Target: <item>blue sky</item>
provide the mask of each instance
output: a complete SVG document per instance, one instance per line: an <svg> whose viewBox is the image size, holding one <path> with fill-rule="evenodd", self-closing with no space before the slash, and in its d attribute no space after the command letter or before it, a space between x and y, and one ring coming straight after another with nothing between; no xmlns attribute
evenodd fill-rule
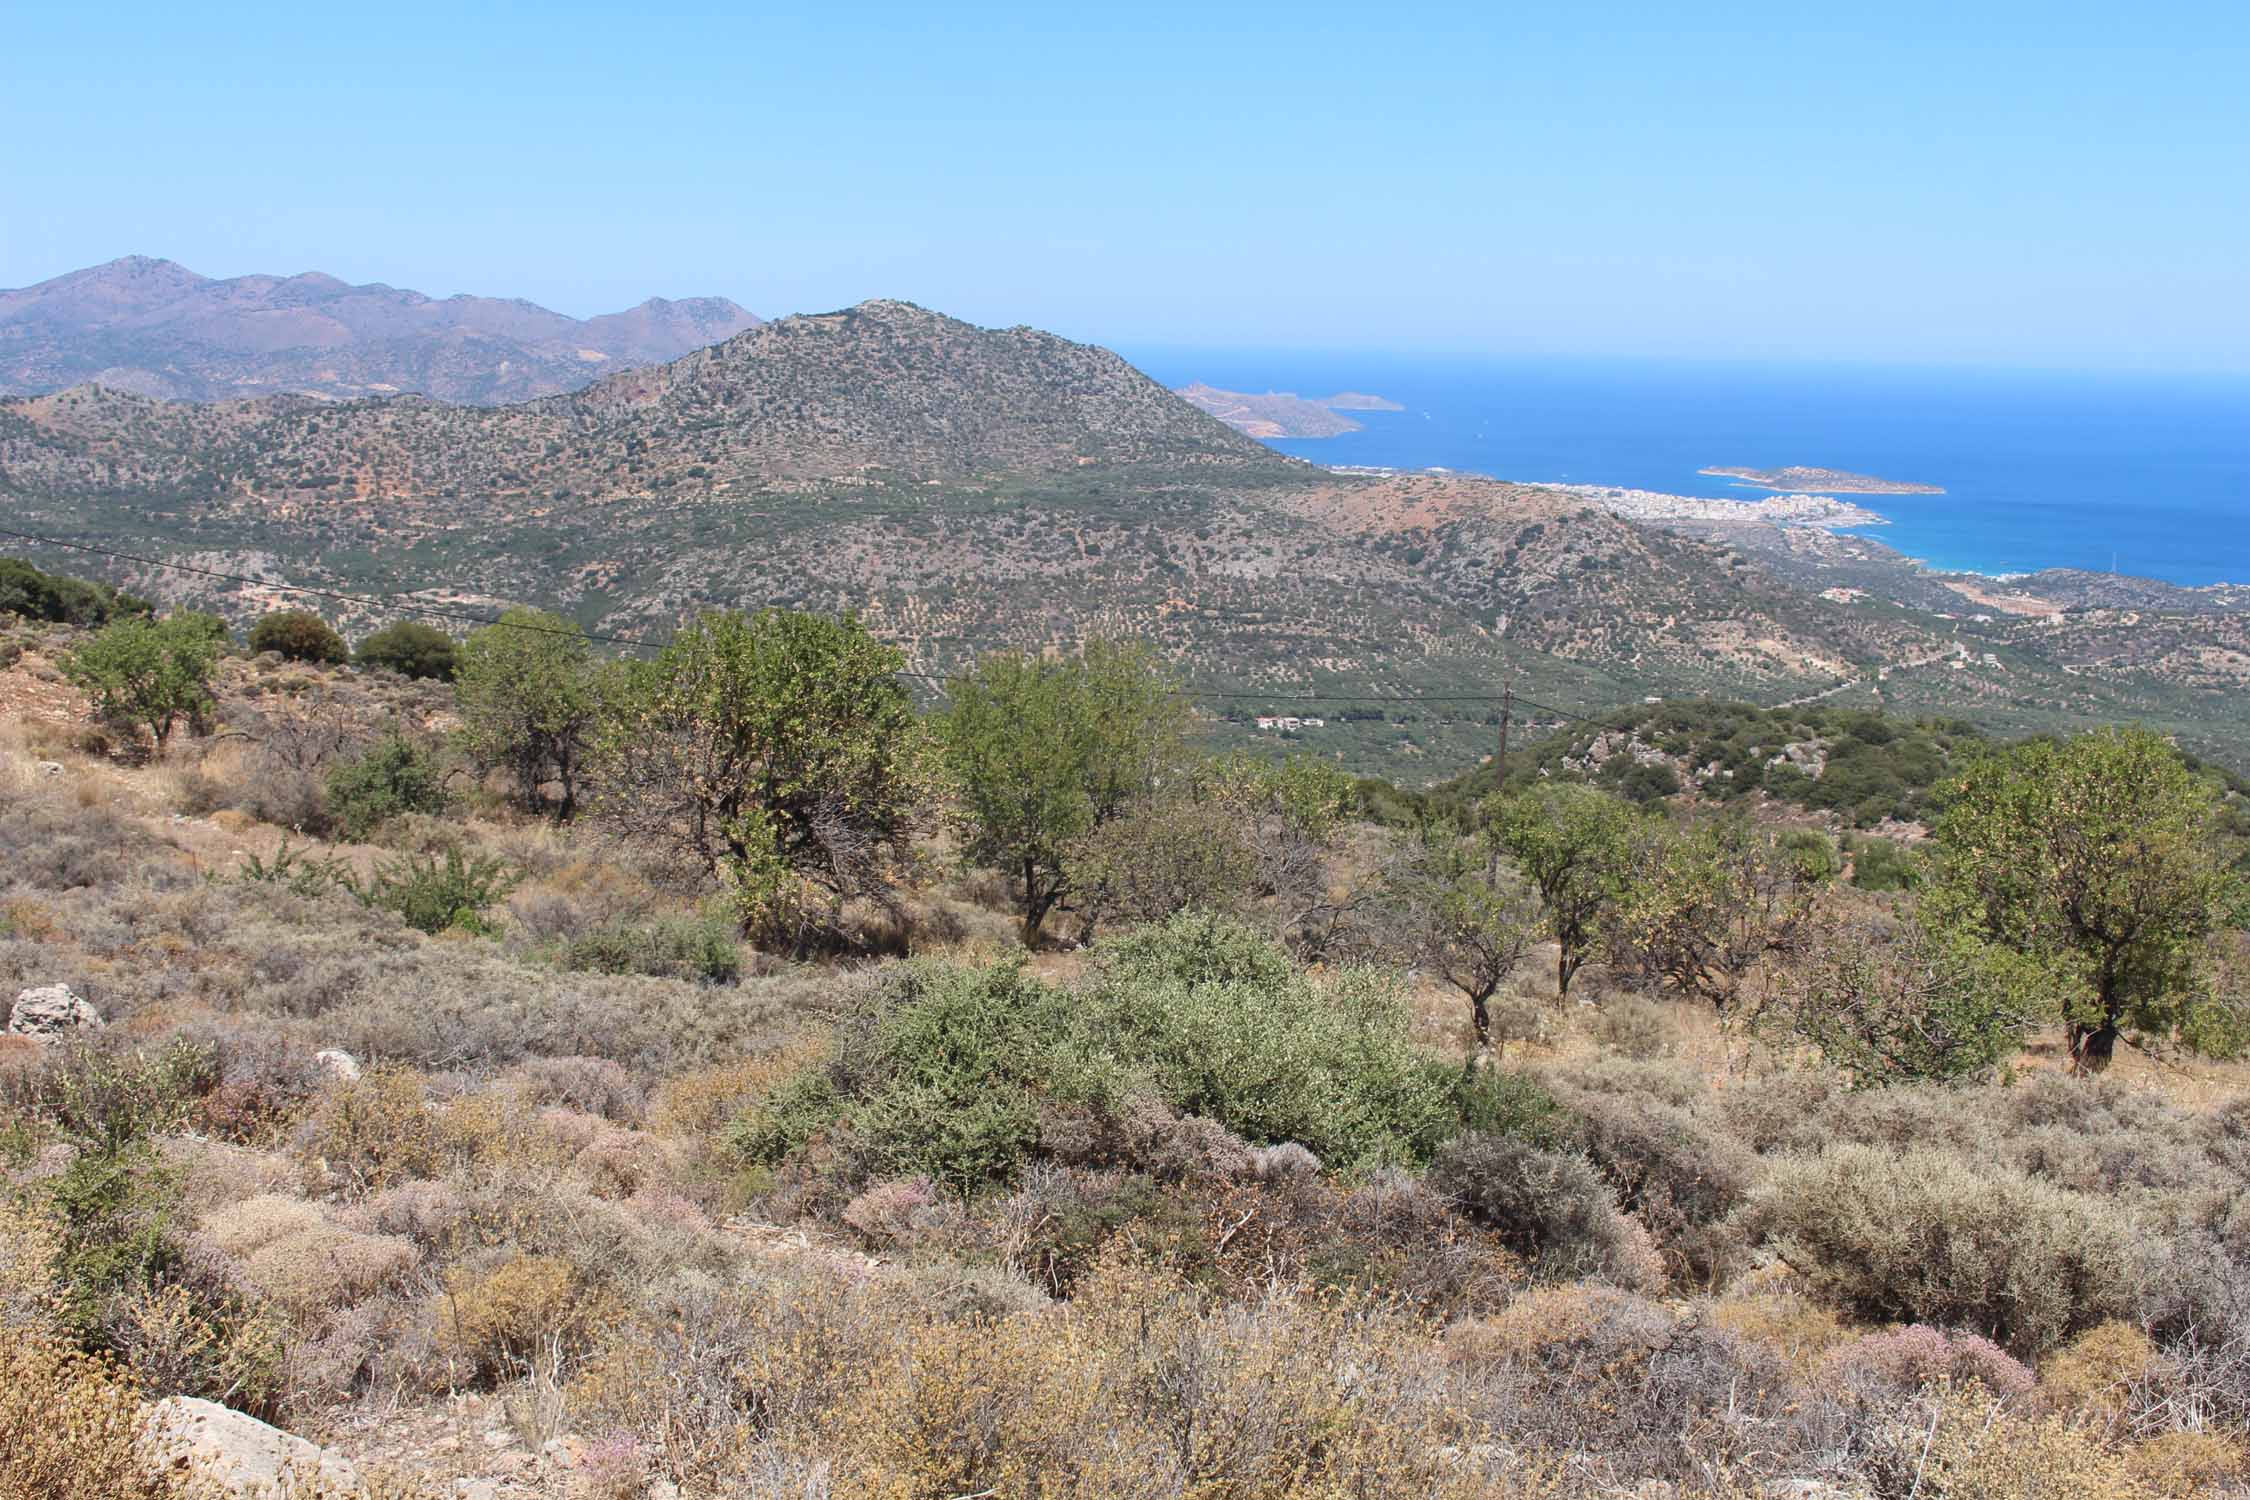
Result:
<svg viewBox="0 0 2250 1500"><path fill-rule="evenodd" d="M521 295L581 315L661 294L724 293L767 315L899 295L984 323L1030 322L1102 342L1849 359L2197 370L2250 370L2250 7L2234 1L1707 4L1129 5L1088 18L1069 5L588 6L71 7L7 0L0 98L0 285L19 285L127 252L165 255L212 275L314 269L432 291Z"/></svg>

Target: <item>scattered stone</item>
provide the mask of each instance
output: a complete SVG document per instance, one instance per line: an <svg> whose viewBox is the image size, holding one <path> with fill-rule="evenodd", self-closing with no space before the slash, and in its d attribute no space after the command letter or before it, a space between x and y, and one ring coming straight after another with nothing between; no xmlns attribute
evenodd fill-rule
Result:
<svg viewBox="0 0 2250 1500"><path fill-rule="evenodd" d="M45 777L56 777L64 774L65 768L61 763L49 761L43 761L38 763L37 767L39 774Z"/></svg>
<svg viewBox="0 0 2250 1500"><path fill-rule="evenodd" d="M45 1037L80 1028L100 1028L104 1023L100 1014L66 985L55 984L19 991L10 1013L8 1032L13 1035Z"/></svg>
<svg viewBox="0 0 2250 1500"><path fill-rule="evenodd" d="M352 1464L304 1439L207 1400L173 1396L144 1408L144 1422L158 1463L173 1474L215 1482L224 1494L247 1497L277 1492L287 1472L300 1478L317 1474L341 1489L356 1490L360 1481Z"/></svg>
<svg viewBox="0 0 2250 1500"><path fill-rule="evenodd" d="M361 1076L361 1067L350 1054L340 1049L323 1049L315 1054L315 1063L335 1079L346 1082L356 1080Z"/></svg>
<svg viewBox="0 0 2250 1500"><path fill-rule="evenodd" d="M1782 747L1780 753L1769 758L1766 763L1769 769L1789 765L1816 780L1823 775L1827 759L1826 749L1821 741L1790 742Z"/></svg>
<svg viewBox="0 0 2250 1500"><path fill-rule="evenodd" d="M1762 1494L1766 1500L1868 1500L1866 1491L1844 1488L1821 1479L1809 1477L1787 1477L1768 1481L1763 1487Z"/></svg>

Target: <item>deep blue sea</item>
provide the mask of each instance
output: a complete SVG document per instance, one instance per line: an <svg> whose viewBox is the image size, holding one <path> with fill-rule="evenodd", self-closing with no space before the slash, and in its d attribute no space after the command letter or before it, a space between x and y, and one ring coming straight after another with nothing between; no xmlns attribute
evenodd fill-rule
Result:
<svg viewBox="0 0 2250 1500"><path fill-rule="evenodd" d="M1406 406L1404 413L1352 413L1365 430L1333 439L1276 441L1272 446L1318 463L1456 469L1516 480L1601 484L1709 497L1756 498L1765 492L1697 473L1703 466L1820 466L1945 487L1946 495L1854 497L1893 522L1868 533L1939 568L2001 574L2064 566L2111 570L2186 584L2250 581L2250 379L1535 358L1478 358L1135 348L1124 352L1170 387L1200 379L1225 389L1323 396L1345 389L1388 397Z"/></svg>

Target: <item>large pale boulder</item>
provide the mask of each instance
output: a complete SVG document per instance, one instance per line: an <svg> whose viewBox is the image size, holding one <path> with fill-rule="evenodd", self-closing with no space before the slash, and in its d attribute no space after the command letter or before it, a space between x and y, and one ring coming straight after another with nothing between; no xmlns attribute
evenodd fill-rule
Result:
<svg viewBox="0 0 2250 1500"><path fill-rule="evenodd" d="M100 1028L104 1021L95 1009L66 985L59 984L23 989L18 993L10 1012L8 1032L15 1035L46 1037L82 1028Z"/></svg>
<svg viewBox="0 0 2250 1500"><path fill-rule="evenodd" d="M304 1439L207 1400L174 1396L154 1403L147 1409L146 1428L153 1460L171 1472L213 1482L229 1495L254 1496L276 1490L286 1474L303 1481L318 1475L345 1493L356 1492L360 1481L351 1463Z"/></svg>

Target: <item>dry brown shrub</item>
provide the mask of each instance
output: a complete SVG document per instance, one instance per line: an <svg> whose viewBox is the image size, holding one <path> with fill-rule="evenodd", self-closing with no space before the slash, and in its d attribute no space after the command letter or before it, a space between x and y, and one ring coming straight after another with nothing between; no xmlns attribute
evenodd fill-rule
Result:
<svg viewBox="0 0 2250 1500"><path fill-rule="evenodd" d="M598 1196L620 1199L667 1183L676 1175L678 1148L644 1132L619 1126L597 1116L565 1108L540 1109L533 1122L547 1145L547 1152L521 1152L506 1161L513 1166L537 1165L550 1159Z"/></svg>
<svg viewBox="0 0 2250 1500"><path fill-rule="evenodd" d="M0 1340L12 1336L15 1330L42 1325L53 1313L63 1288L55 1272L55 1259L62 1246L58 1228L11 1196L0 1196Z"/></svg>
<svg viewBox="0 0 2250 1500"><path fill-rule="evenodd" d="M2068 1418L2102 1431L2115 1431L2128 1413L2136 1386L2158 1365L2158 1351L2145 1333L2130 1324L2113 1319L2086 1331L2046 1359L2040 1367L2040 1392L2052 1410Z"/></svg>
<svg viewBox="0 0 2250 1500"><path fill-rule="evenodd" d="M2159 1364L2154 1344L2136 1326L2114 1319L2086 1330L2038 1364L2038 1393L2061 1415L2108 1433L2115 1429L2133 1403L2133 1391Z"/></svg>
<svg viewBox="0 0 2250 1500"><path fill-rule="evenodd" d="M871 1248L880 1249L905 1244L912 1234L914 1215L934 1202L935 1192L927 1177L881 1182L858 1195L843 1209L843 1221Z"/></svg>
<svg viewBox="0 0 2250 1500"><path fill-rule="evenodd" d="M706 1136L773 1092L776 1085L827 1059L835 1050L825 1037L810 1037L782 1047L687 1072L663 1082L649 1108L649 1127L663 1135L695 1137Z"/></svg>
<svg viewBox="0 0 2250 1500"><path fill-rule="evenodd" d="M876 1495L1053 1494L1167 1496L1487 1495L1503 1458L1486 1433L1434 1397L1439 1386L1421 1325L1355 1299L1276 1296L1252 1318L1202 1301L1175 1277L1147 1268L1111 1263L1097 1270L1077 1302L993 1322L908 1327L871 1373L863 1396L830 1405L817 1429L819 1452L832 1457L842 1493Z"/></svg>
<svg viewBox="0 0 2250 1500"><path fill-rule="evenodd" d="M778 1434L803 1434L832 1404L857 1399L899 1322L872 1309L867 1283L815 1260L782 1260L732 1285L701 1278L678 1280L644 1297L639 1316L615 1325L569 1386L573 1410L587 1424L635 1433L661 1452L668 1470L708 1492L724 1493Z"/></svg>
<svg viewBox="0 0 2250 1500"><path fill-rule="evenodd" d="M143 1289L126 1299L110 1317L105 1333L124 1365L143 1389L211 1398L259 1415L272 1415L280 1403L291 1339L287 1323L273 1307L227 1296L223 1288L193 1287L174 1281Z"/></svg>
<svg viewBox="0 0 2250 1500"><path fill-rule="evenodd" d="M1525 1287L1502 1311L1490 1317L1454 1324L1443 1339L1447 1358L1473 1366L1498 1363L1537 1363L1549 1361L1561 1351L1608 1343L1612 1330L1628 1319L1637 1321L1654 1306L1633 1294L1590 1282L1538 1286Z"/></svg>
<svg viewBox="0 0 2250 1500"><path fill-rule="evenodd" d="M626 1069L611 1059L583 1057L533 1058L519 1065L509 1081L522 1087L532 1103L561 1105L626 1126L640 1126L647 1116L647 1092Z"/></svg>
<svg viewBox="0 0 2250 1500"><path fill-rule="evenodd" d="M439 1181L414 1181L404 1183L340 1210L345 1225L362 1233L400 1237L431 1253L442 1253L470 1231L470 1208L455 1184Z"/></svg>
<svg viewBox="0 0 2250 1500"><path fill-rule="evenodd" d="M1715 1327L1775 1352L1800 1376L1812 1373L1824 1355L1849 1336L1840 1320L1829 1310L1790 1290L1734 1293L1712 1304L1711 1317Z"/></svg>
<svg viewBox="0 0 2250 1500"><path fill-rule="evenodd" d="M292 1316L305 1320L370 1295L411 1267L417 1258L414 1247L403 1239L357 1232L331 1221L311 1202L266 1194L220 1210L204 1219L198 1237L241 1263L248 1280Z"/></svg>
<svg viewBox="0 0 2250 1500"><path fill-rule="evenodd" d="M377 1193L411 1179L436 1177L442 1171L446 1156L445 1131L426 1101L421 1075L404 1069L378 1069L356 1079L336 1083L302 1127L297 1141L300 1158L322 1179L332 1179L351 1197Z"/></svg>
<svg viewBox="0 0 2250 1500"><path fill-rule="evenodd" d="M139 1393L114 1366L79 1353L41 1331L0 1339L0 1500L168 1500L175 1487L144 1467L140 1454L141 1424Z"/></svg>
<svg viewBox="0 0 2250 1500"><path fill-rule="evenodd" d="M2222 1494L2227 1484L2238 1484L2250 1476L2250 1447L2240 1435L2207 1430L2167 1432L2125 1450L2125 1467L2132 1478L2153 1494L2176 1500Z"/></svg>
<svg viewBox="0 0 2250 1500"><path fill-rule="evenodd" d="M249 1198L290 1189L302 1179L298 1164L283 1156L201 1136L170 1136L158 1141L158 1151L170 1176L182 1216L192 1221Z"/></svg>
<svg viewBox="0 0 2250 1500"><path fill-rule="evenodd" d="M521 1094L505 1089L489 1089L452 1099L435 1110L442 1159L447 1166L529 1169L541 1173L559 1172L567 1165L572 1147L547 1128L545 1119L531 1108Z"/></svg>
<svg viewBox="0 0 2250 1500"><path fill-rule="evenodd" d="M2011 1410L2005 1401L1976 1386L1944 1385L1903 1409L1894 1421L1876 1433L1872 1463L1881 1493L1924 1496L1936 1500L2152 1500L2158 1493L2139 1479L2124 1454L2103 1444L2098 1435L2056 1416L2026 1417Z"/></svg>
<svg viewBox="0 0 2250 1500"><path fill-rule="evenodd" d="M544 1364L569 1360L584 1352L602 1327L616 1318L619 1310L612 1299L588 1283L575 1266L554 1256L517 1254L483 1273L458 1268L448 1276L440 1340L483 1378L495 1378Z"/></svg>
<svg viewBox="0 0 2250 1500"><path fill-rule="evenodd" d="M1751 1222L1816 1293L1866 1321L1916 1322L1980 1330L2020 1356L2036 1355L2077 1332L2130 1309L2136 1300L2142 1255L2127 1216L2106 1202L1988 1163L1933 1149L1893 1153L1862 1146L1838 1146L1812 1159L1784 1161L1774 1167L1751 1201Z"/></svg>

